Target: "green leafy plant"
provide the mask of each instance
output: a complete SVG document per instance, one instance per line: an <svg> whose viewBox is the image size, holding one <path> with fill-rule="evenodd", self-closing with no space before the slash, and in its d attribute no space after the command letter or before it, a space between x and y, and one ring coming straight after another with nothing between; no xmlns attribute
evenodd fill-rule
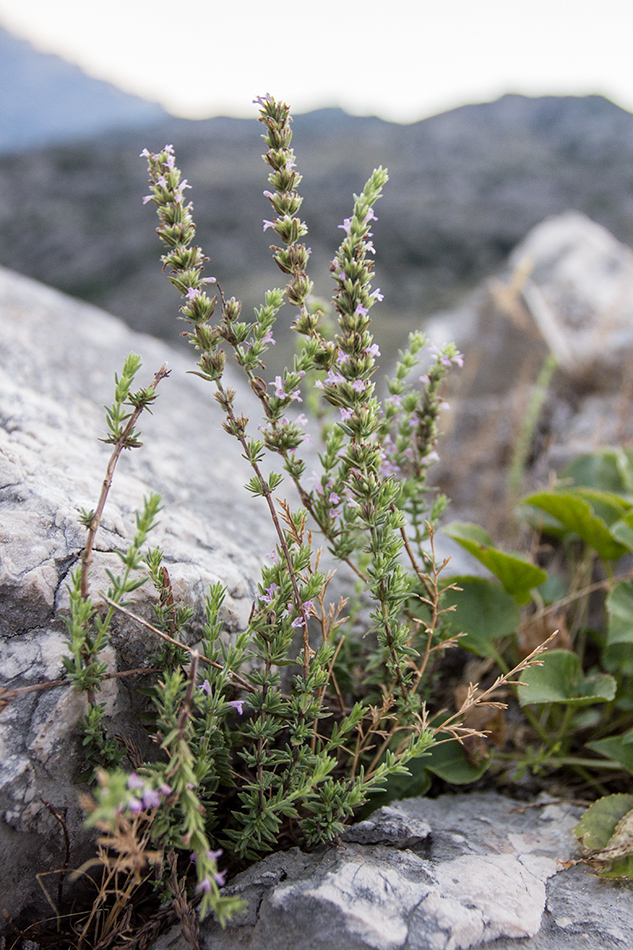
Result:
<svg viewBox="0 0 633 950"><path fill-rule="evenodd" d="M630 561L633 545L633 454L619 447L579 457L570 464L552 489L532 493L522 500L518 517L532 532L530 547L537 555L539 564L496 550L486 532L474 525L447 525L447 533L487 567L496 579L459 577L453 579L463 591L454 595L456 609L450 620L452 628L467 631L461 645L472 652L493 661L504 671L521 650L545 640L557 625L559 643L540 657L540 664L522 672L514 689L528 726L529 743L492 756L491 761L550 776L566 775L568 787L602 794L609 788L629 787L633 769L633 664L629 656L633 639L633 584ZM617 858L608 874L631 876L620 834ZM596 802L580 832L593 827L594 816L602 813ZM589 848L607 847L607 839L599 835ZM624 801L627 796L615 794L602 799Z"/></svg>
<svg viewBox="0 0 633 950"><path fill-rule="evenodd" d="M412 334L380 401L374 380L380 348L371 335L369 312L383 295L372 287L374 207L388 178L384 169L375 169L341 227L345 235L330 267L334 283L331 308L312 300L305 237L288 106L267 96L258 99L266 146L271 217L263 222L279 241L271 250L287 284L266 294L263 305L248 319L236 297L227 297L215 277L203 276L206 257L194 241L193 209L171 145L156 155L145 150L150 176L149 201L157 208L164 271L182 296L180 315L197 358L195 373L214 386L227 434L237 440L251 472L245 488L267 507L277 538L271 564L263 567L247 628L231 638L222 629L223 586L210 587L199 651L188 646L192 613L176 602L160 549L142 550L159 509L159 498L151 496L138 518L135 539L121 558L124 569L104 596L105 614L94 607L88 587L92 546L117 460L123 449L138 447L137 419L153 401L162 369L148 389L131 394L139 360L130 356L115 384L115 402L107 411L108 439L115 447L97 510L83 515L89 535L81 566L71 581L70 654L65 665L72 684L88 693L90 706L84 729L98 783L88 821L105 832L108 848L124 860L135 834L152 846L151 863L186 851L194 858L202 914L212 909L222 922L238 910L239 901L220 892L229 867L295 840L309 846L334 840L366 803L399 794L403 781L411 794L426 790L425 760L436 774L466 782L482 772L480 764L465 773L455 769L453 746L481 732L463 721L474 708L496 708L495 692L532 662L524 657L485 690L469 689L455 713L428 714L433 675L444 652L459 641L451 619L456 585L442 578L447 561L437 564L434 547L435 523L448 502L427 486L427 474L435 458L443 378L463 359L451 343L440 349L428 346L421 332ZM103 710L95 701L105 669L98 656L108 640L113 611L131 612L125 598L149 578L157 590L154 624L135 618L156 640L161 673L150 691L157 751L130 774L114 767L117 750L104 728ZM268 382L260 374L283 306L290 305L298 343L293 365ZM316 486L306 479L306 417L295 409L309 380L323 441ZM326 570L313 531L333 560L357 577L356 603L346 616L346 601L328 602L331 568ZM260 402L263 423L251 423L238 409L239 398L225 367L229 353ZM296 509L278 493L289 482L302 505ZM422 359L425 364L419 380L411 377ZM272 471L262 465L265 457L278 461Z"/></svg>

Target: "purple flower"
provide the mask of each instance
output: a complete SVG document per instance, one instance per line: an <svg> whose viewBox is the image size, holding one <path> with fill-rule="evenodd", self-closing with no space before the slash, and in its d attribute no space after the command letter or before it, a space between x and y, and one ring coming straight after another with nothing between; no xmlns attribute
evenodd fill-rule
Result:
<svg viewBox="0 0 633 950"><path fill-rule="evenodd" d="M147 148L144 148L140 154L139 157L149 158L151 157L151 153L149 152Z"/></svg>
<svg viewBox="0 0 633 950"><path fill-rule="evenodd" d="M185 299L191 300L195 299L201 295L201 292L199 288L190 287L185 295Z"/></svg>
<svg viewBox="0 0 633 950"><path fill-rule="evenodd" d="M381 293L380 288L378 288L372 292L371 297L380 302L384 299L384 295Z"/></svg>
<svg viewBox="0 0 633 950"><path fill-rule="evenodd" d="M128 777L127 784L128 789L139 789L144 788L145 782L133 771Z"/></svg>
<svg viewBox="0 0 633 950"><path fill-rule="evenodd" d="M209 860L216 861L221 857L223 853L224 853L222 848L215 850L207 850L206 855Z"/></svg>
<svg viewBox="0 0 633 950"><path fill-rule="evenodd" d="M338 385L346 381L342 375L342 374L332 370L329 370L324 381L328 385Z"/></svg>
<svg viewBox="0 0 633 950"><path fill-rule="evenodd" d="M206 678L203 683L198 686L199 687L197 688L203 690L209 697L211 694L211 687L209 682Z"/></svg>
<svg viewBox="0 0 633 950"><path fill-rule="evenodd" d="M233 700L235 701L230 701L226 704L236 709L239 715L242 715L245 702L244 700Z"/></svg>
<svg viewBox="0 0 633 950"><path fill-rule="evenodd" d="M343 224L338 226L338 228L343 229L348 236L352 235L351 234L351 224L352 218L345 218Z"/></svg>
<svg viewBox="0 0 633 950"><path fill-rule="evenodd" d="M145 808L156 808L160 805L161 799L158 791L151 788L145 788L143 795L143 803Z"/></svg>
<svg viewBox="0 0 633 950"><path fill-rule="evenodd" d="M262 107L268 102L273 101L273 98L270 93L266 92L263 96L258 96L252 100L253 104L256 104Z"/></svg>
<svg viewBox="0 0 633 950"><path fill-rule="evenodd" d="M263 603L270 604L273 600L279 591L279 587L276 583L272 583L269 587L265 589L266 593L259 598Z"/></svg>
<svg viewBox="0 0 633 950"><path fill-rule="evenodd" d="M301 616L297 616L291 623L291 627L297 629L303 627L304 623L303 619Z"/></svg>
<svg viewBox="0 0 633 950"><path fill-rule="evenodd" d="M337 362L342 365L347 362L350 358L349 354L346 353L339 348L337 354Z"/></svg>
<svg viewBox="0 0 633 950"><path fill-rule="evenodd" d="M353 315L367 316L368 312L368 308L364 307L363 305L359 303L356 307Z"/></svg>
<svg viewBox="0 0 633 950"><path fill-rule="evenodd" d="M367 384L364 380L356 379L351 384L351 388L356 392L360 393L366 390Z"/></svg>
<svg viewBox="0 0 633 950"><path fill-rule="evenodd" d="M141 801L137 798L132 798L128 803L128 807L130 811L134 814L140 813L143 809L143 805Z"/></svg>
<svg viewBox="0 0 633 950"><path fill-rule="evenodd" d="M335 492L331 492L328 498L328 501L334 506L340 503L340 496L338 496Z"/></svg>
<svg viewBox="0 0 633 950"><path fill-rule="evenodd" d="M367 354L373 357L377 357L381 355L381 352L379 348L378 344L374 343L367 348Z"/></svg>
<svg viewBox="0 0 633 950"><path fill-rule="evenodd" d="M275 223L272 221L265 219L263 221L263 231L265 232L267 229L275 227Z"/></svg>
<svg viewBox="0 0 633 950"><path fill-rule="evenodd" d="M267 343L271 343L272 345L276 345L276 341L273 337L272 329L262 338L260 342L263 344Z"/></svg>
<svg viewBox="0 0 633 950"><path fill-rule="evenodd" d="M295 421L296 423L297 424L303 427L307 425L308 423L308 418L303 413L299 413Z"/></svg>
<svg viewBox="0 0 633 950"><path fill-rule="evenodd" d="M195 890L198 892L210 893L212 885L210 880L208 876L200 881L196 886Z"/></svg>
<svg viewBox="0 0 633 950"><path fill-rule="evenodd" d="M268 385L275 385L275 393L278 398L283 398L286 394L284 390L284 384L281 376L277 375L274 382Z"/></svg>
<svg viewBox="0 0 633 950"><path fill-rule="evenodd" d="M167 796L171 794L172 790L171 786L165 783L160 783L159 788L160 792L165 796Z"/></svg>
<svg viewBox="0 0 633 950"><path fill-rule="evenodd" d="M341 417L343 421L350 419L354 413L352 409L342 407L339 410Z"/></svg>
<svg viewBox="0 0 633 950"><path fill-rule="evenodd" d="M451 361L460 368L462 368L464 364L464 359L463 354L459 353L452 357Z"/></svg>
<svg viewBox="0 0 633 950"><path fill-rule="evenodd" d="M151 195L147 195L143 197L142 202L144 205L146 204L153 199L153 196Z"/></svg>
<svg viewBox="0 0 633 950"><path fill-rule="evenodd" d="M215 883L220 887L224 886L227 872L226 870L222 870L224 871L215 872L214 877Z"/></svg>
<svg viewBox="0 0 633 950"><path fill-rule="evenodd" d="M433 449L429 454L421 459L422 464L429 464L433 462L436 462L440 460L438 453Z"/></svg>

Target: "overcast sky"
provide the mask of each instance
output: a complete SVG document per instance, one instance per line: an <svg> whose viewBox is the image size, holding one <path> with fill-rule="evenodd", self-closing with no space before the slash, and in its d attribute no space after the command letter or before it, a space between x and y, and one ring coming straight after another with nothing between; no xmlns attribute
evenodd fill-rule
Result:
<svg viewBox="0 0 633 950"><path fill-rule="evenodd" d="M55 52L82 66L88 73L162 104L173 113L195 118L220 114L253 115L252 97L268 91L289 102L295 112L335 105L357 114L376 114L395 121L412 121L466 103L493 100L507 91L530 95L602 93L633 112L633 0L308 0L266 0L0 0L0 24L49 52Z"/></svg>

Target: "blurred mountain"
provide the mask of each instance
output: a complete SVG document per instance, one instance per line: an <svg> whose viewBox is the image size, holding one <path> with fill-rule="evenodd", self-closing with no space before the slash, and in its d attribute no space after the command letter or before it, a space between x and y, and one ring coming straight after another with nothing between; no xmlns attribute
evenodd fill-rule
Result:
<svg viewBox="0 0 633 950"><path fill-rule="evenodd" d="M88 77L79 67L69 64L57 56L37 51L27 42L0 28L0 152L13 152L53 142L65 141L90 135L109 129L159 121L167 117L167 113L158 105L128 94L105 82Z"/></svg>
<svg viewBox="0 0 633 950"><path fill-rule="evenodd" d="M378 207L373 239L377 249L376 282L386 299L371 311L383 352L390 356L427 314L454 304L459 296L497 268L529 230L547 216L575 208L607 227L619 240L633 245L633 116L600 96L527 98L510 94L493 103L465 106L411 125L392 124L375 118L351 117L336 109L295 116L293 141L304 199L301 214L308 224L317 294L330 294L328 264L343 235L338 226L351 213L353 192L359 193L375 165L388 166L390 178ZM246 313L261 302L265 288L285 283L269 256L270 232L262 234L262 219L270 216L270 203L261 195L267 184L260 125L254 120L219 118L196 122L170 118L146 128L122 129L78 142L0 158L0 263L103 306L140 329L174 338L183 327L175 320L179 297L161 273L154 204L141 205L147 189L145 162L137 156L144 146L154 151L173 141L179 166L191 184L199 242L210 259L206 272L217 277L225 293L243 299Z"/></svg>

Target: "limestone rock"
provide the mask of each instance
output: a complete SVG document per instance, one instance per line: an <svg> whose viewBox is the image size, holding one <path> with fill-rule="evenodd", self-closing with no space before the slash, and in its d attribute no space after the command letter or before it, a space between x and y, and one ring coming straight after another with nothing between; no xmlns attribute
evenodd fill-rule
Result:
<svg viewBox="0 0 633 950"><path fill-rule="evenodd" d="M249 474L237 448L221 429L222 414L210 387L189 373L194 359L163 342L134 333L113 317L5 270L0 270L0 685L11 689L44 683L61 677L66 635L63 619L68 603L66 584L86 540L79 518L81 508L95 508L111 448L98 440L106 434L103 405L113 402L113 376L131 350L144 358L136 388L147 385L164 362L168 362L172 376L162 381L153 414L140 420L144 448L125 453L119 463L97 540L91 588L94 597L107 586L106 568L117 571L120 563L115 552L126 547L134 532L134 513L152 490L163 494L164 508L150 542L163 548L175 592L195 609L192 637L202 618L208 583L219 580L229 589L223 612L226 635L243 628L248 619L263 554L274 546L263 506L241 489ZM83 859L87 839L74 781L81 768L81 746L76 723L85 710L84 700L67 687L18 694L0 713L0 902L12 914L45 901L35 876L40 872L49 894L56 891L57 872L65 862L62 829L43 799L67 822L72 845L71 863L76 867ZM131 620L116 618L113 637L104 657L111 672L147 666L156 644ZM141 742L135 730L136 693L127 679L110 679L102 693L113 732ZM134 608L151 620L151 590L139 590ZM246 412L253 410L252 393L246 393Z"/></svg>
<svg viewBox="0 0 633 950"><path fill-rule="evenodd" d="M323 848L310 855L294 850L272 855L235 878L226 892L238 894L247 902L246 912L223 929L208 919L201 926L202 950L375 950L465 950L485 944L499 950L515 947L527 950L570 950L581 945L589 950L629 946L633 936L633 905L628 885L600 882L579 865L563 872L559 862L576 855L577 843L571 831L582 811L571 804L542 801L537 807L524 807L495 793L473 793L430 799L408 799L377 811L368 821L352 827L339 847ZM151 950L187 950L177 928L157 941ZM402 834L404 828L413 833L406 844ZM368 824L373 825L370 840L365 835Z"/></svg>
<svg viewBox="0 0 633 950"><path fill-rule="evenodd" d="M435 342L455 340L465 355L465 365L449 397L451 408L440 449L442 463L437 470L437 479L463 517L483 523L491 532L503 508L509 470L521 439L526 440L524 459L524 489L543 484L577 454L624 443L633 436L633 418L629 412L633 339L633 251L621 244L602 227L578 212L570 212L539 224L514 251L503 274L483 284L457 311L438 315L427 329ZM538 377L550 353L559 363L533 428L528 419Z"/></svg>

